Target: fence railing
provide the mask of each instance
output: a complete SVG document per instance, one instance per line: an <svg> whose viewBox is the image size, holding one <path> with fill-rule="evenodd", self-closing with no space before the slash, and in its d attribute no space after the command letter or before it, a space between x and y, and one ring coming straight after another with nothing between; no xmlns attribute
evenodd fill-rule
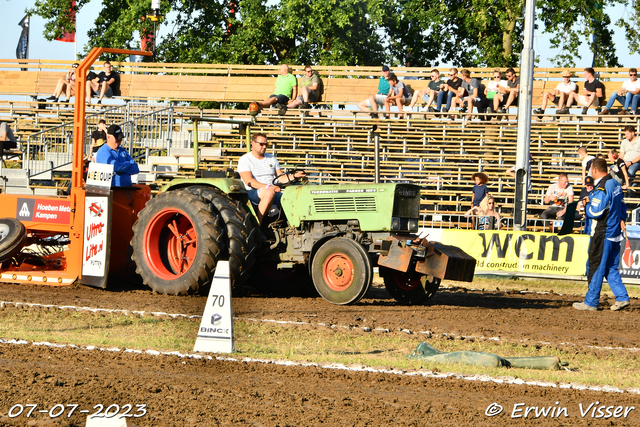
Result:
<svg viewBox="0 0 640 427"><path fill-rule="evenodd" d="M162 109L153 111L120 123L125 137L125 145L129 153L138 164L147 164L150 155L167 154L173 137L173 107L169 107Z"/></svg>
<svg viewBox="0 0 640 427"><path fill-rule="evenodd" d="M481 230L513 230L514 220L512 217L501 218L499 222L492 221L490 216L467 216L462 213L454 213L447 213L438 214L428 213L423 213L422 216L421 226L429 228L433 228ZM537 232L547 232L556 233L562 228L563 220L553 219L548 219L530 218L526 220L526 227L528 231ZM580 220L574 220L574 230L584 228L584 221Z"/></svg>
<svg viewBox="0 0 640 427"><path fill-rule="evenodd" d="M86 117L84 133L84 153L88 152L91 141L91 134L102 118L108 124L120 124L128 140L129 148L137 153L151 147L156 148L161 145L167 146L170 141L172 128L173 110L171 106L158 111L153 104L131 102L124 105L106 109L101 112L90 115ZM53 171L70 171L73 160L73 122L68 122L28 136L23 167L27 172L27 176L31 179L50 180Z"/></svg>

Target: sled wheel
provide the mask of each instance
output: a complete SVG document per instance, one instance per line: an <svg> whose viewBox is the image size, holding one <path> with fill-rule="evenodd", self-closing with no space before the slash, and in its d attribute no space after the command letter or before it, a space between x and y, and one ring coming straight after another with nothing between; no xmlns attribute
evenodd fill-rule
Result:
<svg viewBox="0 0 640 427"><path fill-rule="evenodd" d="M26 239L27 233L26 229L22 223L16 219L12 218L2 218L0 221L0 263L8 260L19 252L23 245Z"/></svg>
<svg viewBox="0 0 640 427"><path fill-rule="evenodd" d="M138 219L134 225L134 236L132 240L133 258L137 267L136 271L142 277L145 284L160 293L174 295L206 292L212 280L220 251L218 241L221 234L217 215L210 210L208 205L192 194L180 191L170 191L161 194L152 199L139 214Z"/></svg>
<svg viewBox="0 0 640 427"><path fill-rule="evenodd" d="M385 287L391 296L399 302L403 304L416 304L429 299L436 293L442 280L434 277L428 280L430 276L422 275L418 273L406 273L384 267L379 267L379 274L384 280Z"/></svg>
<svg viewBox="0 0 640 427"><path fill-rule="evenodd" d="M324 243L315 254L312 261L312 277L315 288L322 297L333 304L344 305L356 303L363 297L371 284L373 275L370 260L365 250L357 243L350 239L342 237L335 237Z"/></svg>

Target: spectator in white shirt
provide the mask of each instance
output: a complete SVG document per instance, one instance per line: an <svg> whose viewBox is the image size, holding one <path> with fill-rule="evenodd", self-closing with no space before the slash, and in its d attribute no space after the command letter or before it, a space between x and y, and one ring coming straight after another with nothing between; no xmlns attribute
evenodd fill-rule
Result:
<svg viewBox="0 0 640 427"><path fill-rule="evenodd" d="M640 82L637 78L637 68L629 68L629 79L624 82L621 89L611 95L605 108L600 113L600 115L608 115L616 100L623 105L623 107L618 114L621 115L634 114L638 106L638 102L640 99Z"/></svg>
<svg viewBox="0 0 640 427"><path fill-rule="evenodd" d="M534 114L544 114L546 108L549 101L556 105L558 110L562 109L565 105L570 93L577 92L577 85L570 80L572 75L570 71L566 70L562 73L563 81L562 83L561 81L553 91L544 91L542 98L542 104L541 108L534 111ZM566 105L566 107L570 107L570 105Z"/></svg>

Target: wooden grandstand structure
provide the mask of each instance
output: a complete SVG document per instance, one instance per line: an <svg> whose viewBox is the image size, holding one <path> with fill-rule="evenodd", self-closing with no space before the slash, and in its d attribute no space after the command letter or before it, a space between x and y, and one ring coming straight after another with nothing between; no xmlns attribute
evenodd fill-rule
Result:
<svg viewBox="0 0 640 427"><path fill-rule="evenodd" d="M466 121L463 114L456 120L449 120L439 114L415 113L406 120L377 120L353 109L325 108L356 103L376 92L379 67L314 67L324 80L322 101L307 114L294 109L282 117L267 109L259 115L252 130L266 132L281 163L291 166L297 165L317 172L314 178L326 182L373 181L374 158L372 129L376 124L381 146L380 162L382 179L388 181L409 181L422 186L424 225L433 224L436 218L469 210L473 172L484 171L490 178L489 189L505 217L511 217L515 192L513 180L505 171L515 164L517 124L514 109L506 121ZM188 139L193 127L180 117L196 114L235 118L248 116L248 111L236 104L265 98L273 88L277 66L257 66L193 64L113 63L122 75L121 88L123 100L150 100L174 105L176 122L167 125ZM531 153L535 162L532 168L532 188L528 204L528 216L533 218L544 209L541 203L546 188L562 172L567 172L577 194L581 187L578 148L585 145L592 156L619 147L625 125L638 125L638 116L598 118L593 112L587 116L573 115L555 121L550 114L542 120L533 117L531 129ZM0 101L0 118L13 122L21 139L44 127L69 120L73 109L65 104L47 104L48 109L40 110L38 101L15 101L15 95L48 96L59 77L69 68L71 61L0 60L0 97L13 98ZM238 158L247 151L246 140L238 131L230 128L202 125L199 130L200 160L209 169L236 167ZM146 173L148 180L157 184L174 176L189 176L193 174L193 150L177 146L153 158L153 164ZM534 108L538 107L542 91L556 86L564 69L536 69L534 73ZM598 69L601 79L605 80L607 96L627 78L627 69ZM399 76L425 78L431 69L392 67ZM201 109L187 104L195 100L220 102L219 109ZM633 208L640 203L640 195L631 188L626 201ZM474 77L490 77L493 69L470 69ZM573 69L576 82L580 84L582 69ZM404 80L415 88L423 84L418 80ZM299 74L303 66L292 66L292 73Z"/></svg>

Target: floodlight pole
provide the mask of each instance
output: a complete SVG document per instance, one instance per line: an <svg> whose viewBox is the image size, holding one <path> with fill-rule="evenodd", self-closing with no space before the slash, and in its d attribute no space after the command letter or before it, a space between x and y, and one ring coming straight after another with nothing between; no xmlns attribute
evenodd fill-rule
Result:
<svg viewBox="0 0 640 427"><path fill-rule="evenodd" d="M514 230L519 231L526 230L526 218L529 175L528 177L530 145L533 83L533 74L535 54L533 48L533 42L535 15L535 0L526 0L524 31L524 44L521 56L519 101L518 106L517 141L517 151L515 172L516 180L514 215Z"/></svg>

